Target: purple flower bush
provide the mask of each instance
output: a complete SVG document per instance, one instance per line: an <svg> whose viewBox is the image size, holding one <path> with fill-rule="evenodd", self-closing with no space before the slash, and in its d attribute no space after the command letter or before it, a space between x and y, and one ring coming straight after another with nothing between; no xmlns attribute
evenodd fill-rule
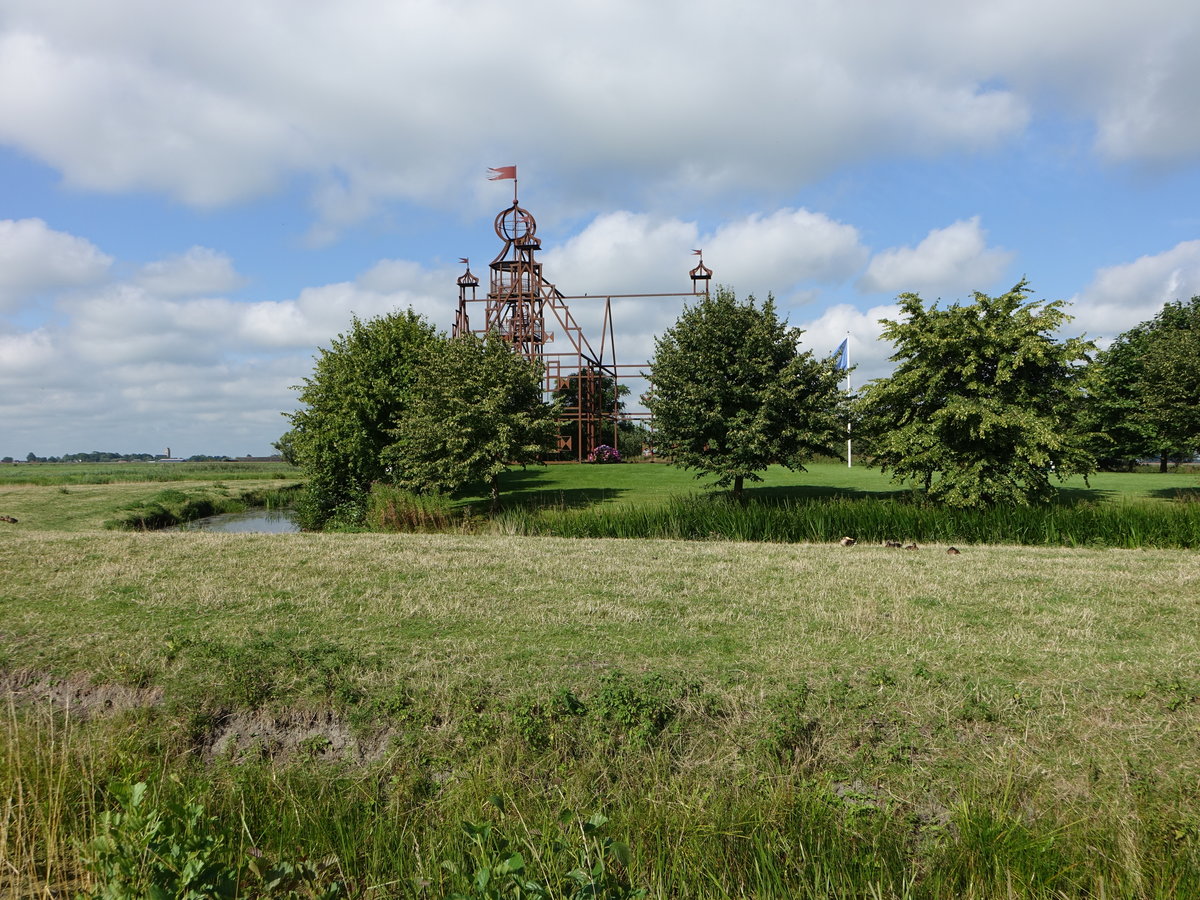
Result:
<svg viewBox="0 0 1200 900"><path fill-rule="evenodd" d="M618 450L608 445L598 445L587 455L587 462L599 464L610 463L618 463L622 461Z"/></svg>

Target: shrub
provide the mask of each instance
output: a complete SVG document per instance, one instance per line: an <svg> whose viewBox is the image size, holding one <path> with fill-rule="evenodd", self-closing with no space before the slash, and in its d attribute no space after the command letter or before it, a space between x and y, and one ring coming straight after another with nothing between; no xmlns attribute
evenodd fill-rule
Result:
<svg viewBox="0 0 1200 900"><path fill-rule="evenodd" d="M606 444L602 444L594 448L587 456L587 462L597 464L618 463L622 462L621 456L618 450Z"/></svg>

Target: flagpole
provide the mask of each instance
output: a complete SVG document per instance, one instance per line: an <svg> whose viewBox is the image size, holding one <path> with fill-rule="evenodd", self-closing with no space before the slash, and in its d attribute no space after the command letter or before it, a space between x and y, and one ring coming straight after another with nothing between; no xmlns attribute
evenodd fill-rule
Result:
<svg viewBox="0 0 1200 900"><path fill-rule="evenodd" d="M846 347L846 390L848 395L851 391L850 370L851 372L850 357L849 332L847 332ZM852 468L852 439L850 434L852 426L851 418L848 411L847 432L847 464L848 468Z"/></svg>

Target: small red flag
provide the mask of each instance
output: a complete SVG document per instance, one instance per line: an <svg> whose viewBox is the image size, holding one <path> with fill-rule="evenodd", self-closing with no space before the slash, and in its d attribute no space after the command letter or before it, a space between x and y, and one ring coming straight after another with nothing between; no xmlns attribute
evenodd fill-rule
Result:
<svg viewBox="0 0 1200 900"><path fill-rule="evenodd" d="M469 259L467 258L459 258L460 263L469 265Z"/></svg>
<svg viewBox="0 0 1200 900"><path fill-rule="evenodd" d="M696 249L695 248L692 252L693 255L702 256L702 250Z"/></svg>
<svg viewBox="0 0 1200 900"><path fill-rule="evenodd" d="M490 173L487 180L502 180L511 179L515 180L517 177L515 164L509 166L493 167L489 167L488 172Z"/></svg>

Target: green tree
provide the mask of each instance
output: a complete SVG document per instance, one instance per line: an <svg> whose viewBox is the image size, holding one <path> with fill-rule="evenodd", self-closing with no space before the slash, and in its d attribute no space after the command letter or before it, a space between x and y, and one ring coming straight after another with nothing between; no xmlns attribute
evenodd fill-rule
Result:
<svg viewBox="0 0 1200 900"><path fill-rule="evenodd" d="M869 437L876 462L898 481L911 480L932 499L957 507L974 507L1002 503L1028 504L1052 498L1051 472L1060 479L1094 471L1095 465L1077 420L1083 393L1081 371L1092 344L1078 337L1060 341L1053 334L1069 319L1061 302L1030 302L1025 280L998 298L975 292L974 303L941 309L908 292L900 296L901 318L883 321L883 337L894 344L896 368L890 377L870 382L860 400L861 427Z"/></svg>
<svg viewBox="0 0 1200 900"><path fill-rule="evenodd" d="M273 442L272 447L278 451L283 461L290 465L297 465L298 463L296 456L295 445L295 433L290 430L282 435L277 441Z"/></svg>
<svg viewBox="0 0 1200 900"><path fill-rule="evenodd" d="M1123 467L1142 457L1158 457L1161 471L1166 471L1169 460L1187 458L1200 448L1200 295L1186 303L1177 301L1166 304L1155 317L1120 335L1096 360L1089 407L1096 436L1095 450L1107 467Z"/></svg>
<svg viewBox="0 0 1200 900"><path fill-rule="evenodd" d="M348 332L337 336L328 349L320 349L312 375L298 386L302 408L287 415L293 428L289 432L294 460L304 469L308 482L298 510L303 527L319 528L335 516L352 521L361 519L371 483L386 477L384 450L393 442L392 429L405 410L409 390L417 374L417 362L437 339L435 328L409 309L364 321L355 317Z"/></svg>
<svg viewBox="0 0 1200 900"><path fill-rule="evenodd" d="M777 317L772 297L760 306L752 296L740 303L732 290L722 288L685 310L673 326L657 339L651 390L646 398L656 436L656 449L682 468L697 470L697 477L713 476L717 487L732 487L733 496L741 498L745 480L762 481L757 473L775 463L799 471L817 453L834 453L833 443L844 434L838 372L830 360L818 360L809 352L799 352L796 342L802 333Z"/></svg>
<svg viewBox="0 0 1200 900"><path fill-rule="evenodd" d="M403 417L398 420L394 433L395 443L387 455L396 484L419 493L434 491L452 493L482 481L488 485L494 511L499 505L499 475L513 466L541 462L556 446L557 424L554 408L542 400L541 371L495 334L482 338L468 334L432 345L425 354Z"/></svg>

